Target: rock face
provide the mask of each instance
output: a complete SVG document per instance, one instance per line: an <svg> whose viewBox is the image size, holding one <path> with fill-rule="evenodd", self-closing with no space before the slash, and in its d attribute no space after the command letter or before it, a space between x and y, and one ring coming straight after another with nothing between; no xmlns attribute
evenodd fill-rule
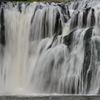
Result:
<svg viewBox="0 0 100 100"><path fill-rule="evenodd" d="M1 24L1 28L0 31L1 29L0 34L0 42L4 47L5 45L5 31L4 18L4 9L2 7L1 11L1 15L0 13L1 17L0 20Z"/></svg>

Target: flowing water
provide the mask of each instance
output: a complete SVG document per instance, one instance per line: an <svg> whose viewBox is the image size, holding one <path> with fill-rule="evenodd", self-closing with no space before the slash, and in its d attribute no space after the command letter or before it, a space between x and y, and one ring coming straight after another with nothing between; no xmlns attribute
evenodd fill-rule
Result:
<svg viewBox="0 0 100 100"><path fill-rule="evenodd" d="M1 2L0 5L0 94L55 94L53 93L62 94L100 94L100 36L100 0L85 0L81 1L74 0L70 2L55 3L53 2L49 3L45 2L21 3L21 2L14 3L8 2Z"/></svg>

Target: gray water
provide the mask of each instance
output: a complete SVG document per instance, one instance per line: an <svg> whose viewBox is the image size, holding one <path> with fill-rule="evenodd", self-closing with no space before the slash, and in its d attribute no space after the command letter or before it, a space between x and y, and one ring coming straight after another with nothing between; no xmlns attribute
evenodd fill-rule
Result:
<svg viewBox="0 0 100 100"><path fill-rule="evenodd" d="M100 53L100 0L86 0L80 1L76 1L57 3L52 2L50 3L44 2L22 3L16 2L18 3L4 2L0 3L0 94L8 94L6 95L13 94L93 94L95 95L100 93Z"/></svg>

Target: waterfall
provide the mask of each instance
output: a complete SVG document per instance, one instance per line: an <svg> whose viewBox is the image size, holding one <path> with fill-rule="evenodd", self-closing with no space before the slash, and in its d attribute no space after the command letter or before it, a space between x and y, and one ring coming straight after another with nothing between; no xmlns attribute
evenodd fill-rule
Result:
<svg viewBox="0 0 100 100"><path fill-rule="evenodd" d="M0 94L55 94L53 93L62 94L100 94L100 78L99 80L100 74L100 34L100 4L99 0L73 0L69 2L38 2L25 3L19 2L15 3L9 2L0 2Z"/></svg>

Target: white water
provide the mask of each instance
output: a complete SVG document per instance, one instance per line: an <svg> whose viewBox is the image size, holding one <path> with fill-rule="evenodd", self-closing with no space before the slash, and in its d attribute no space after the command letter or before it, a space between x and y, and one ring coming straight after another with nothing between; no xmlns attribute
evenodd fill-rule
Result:
<svg viewBox="0 0 100 100"><path fill-rule="evenodd" d="M92 1L88 3L87 1L79 1L79 6L76 6L77 2L65 3L39 3L35 2L28 5L23 3L21 5L21 11L17 10L20 8L18 2L16 5L9 2L6 4L1 3L0 12L2 12L2 7L4 12L3 14L4 16L4 24L5 30L4 28L5 40L5 45L2 43L0 43L0 94L49 94L53 93L64 94L64 93L69 94L98 94L100 91L100 78L99 80L100 72L100 67L99 69L100 63L99 53L100 33L100 21L99 17L100 7L100 3L97 5L96 3L99 1ZM85 35L90 34L85 32L92 27L93 27L92 33L92 37L88 38L87 35L85 40ZM0 21L0 37L2 35L2 31L3 26ZM75 17L76 9L79 11L78 17L79 18ZM83 17L85 11L87 12L86 21ZM88 12L86 10L88 7L92 7ZM94 15L95 21L93 17L92 9L94 9ZM95 22L92 26L91 20ZM84 25L83 19L87 22ZM86 4L87 3L87 8L85 8ZM90 61L88 65L89 59Z"/></svg>

